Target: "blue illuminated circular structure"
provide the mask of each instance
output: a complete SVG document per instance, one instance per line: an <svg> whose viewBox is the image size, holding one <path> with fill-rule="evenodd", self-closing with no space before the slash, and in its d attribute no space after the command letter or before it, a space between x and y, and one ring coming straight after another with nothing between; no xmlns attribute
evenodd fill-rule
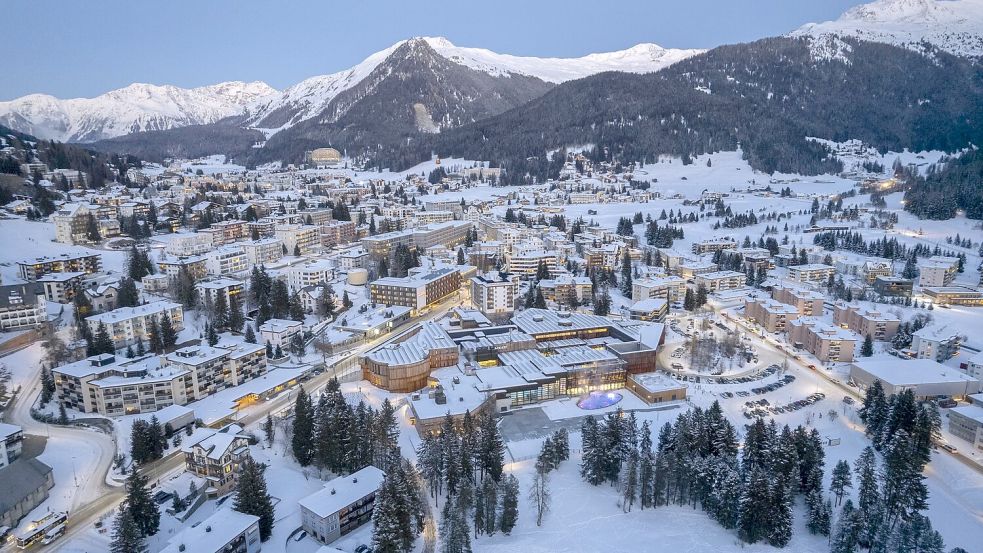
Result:
<svg viewBox="0 0 983 553"><path fill-rule="evenodd" d="M622 394L615 392L593 391L581 399L577 404L579 408L586 410L595 410L604 408L616 404L622 400Z"/></svg>

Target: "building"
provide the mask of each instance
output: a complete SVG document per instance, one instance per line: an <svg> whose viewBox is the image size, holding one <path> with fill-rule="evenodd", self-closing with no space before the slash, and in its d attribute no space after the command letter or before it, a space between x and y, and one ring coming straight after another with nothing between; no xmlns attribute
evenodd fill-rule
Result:
<svg viewBox="0 0 983 553"><path fill-rule="evenodd" d="M72 302L77 294L83 292L83 280L86 274L82 272L64 272L46 274L38 279L37 283L42 285L45 293L46 300L50 302L65 304Z"/></svg>
<svg viewBox="0 0 983 553"><path fill-rule="evenodd" d="M686 399L687 385L681 380L673 379L658 373L640 373L629 376L626 388L648 404L654 404L672 401L681 401Z"/></svg>
<svg viewBox="0 0 983 553"><path fill-rule="evenodd" d="M337 245L343 245L353 242L355 238L355 223L351 221L331 221L320 225L320 233L321 245L324 247L331 247Z"/></svg>
<svg viewBox="0 0 983 553"><path fill-rule="evenodd" d="M676 265L676 271L681 278L688 280L694 279L696 275L703 274L718 272L718 265L712 262L698 261L686 261Z"/></svg>
<svg viewBox="0 0 983 553"><path fill-rule="evenodd" d="M371 520L376 495L383 482L385 475L380 469L370 465L350 475L336 478L326 483L324 488L298 501L301 508L303 529L321 543L328 544L347 534Z"/></svg>
<svg viewBox="0 0 983 553"><path fill-rule="evenodd" d="M922 292L936 303L940 305L983 306L983 292L960 286L946 286L944 287L927 287L922 289Z"/></svg>
<svg viewBox="0 0 983 553"><path fill-rule="evenodd" d="M69 244L81 244L90 242L89 235L89 225L90 217L96 219L98 206L78 203L65 204L51 215L50 219L55 225L55 240L60 243Z"/></svg>
<svg viewBox="0 0 983 553"><path fill-rule="evenodd" d="M412 249L414 246L414 230L405 230L403 231L395 231L362 238L361 243L366 252L375 260L388 259L394 250L400 246L405 246Z"/></svg>
<svg viewBox="0 0 983 553"><path fill-rule="evenodd" d="M698 286L704 286L709 293L738 289L745 287L747 282L747 277L744 273L726 270L699 274L695 274L695 284Z"/></svg>
<svg viewBox="0 0 983 553"><path fill-rule="evenodd" d="M828 265L816 263L810 263L812 264L793 265L787 267L788 275L790 279L798 282L809 283L818 283L823 284L827 282L830 276L835 274L836 270L834 267Z"/></svg>
<svg viewBox="0 0 983 553"><path fill-rule="evenodd" d="M317 168L322 168L333 167L341 162L342 156L340 152L336 149L328 147L324 147L305 152L305 163Z"/></svg>
<svg viewBox="0 0 983 553"><path fill-rule="evenodd" d="M509 258L508 264L509 272L515 275L520 275L524 277L530 277L535 276L540 265L545 265L552 274L558 269L556 253L539 250L530 250L512 254Z"/></svg>
<svg viewBox="0 0 983 553"><path fill-rule="evenodd" d="M47 316L46 296L42 285L34 283L0 286L0 330L6 330L36 327L46 322Z"/></svg>
<svg viewBox="0 0 983 553"><path fill-rule="evenodd" d="M331 262L321 259L317 259L293 266L287 270L287 283L291 292L296 293L304 288L331 282L334 278L335 272L335 267Z"/></svg>
<svg viewBox="0 0 983 553"><path fill-rule="evenodd" d="M692 252L696 254L713 253L719 251L730 249L736 249L738 245L737 242L729 238L714 238L706 240L697 241L692 244Z"/></svg>
<svg viewBox="0 0 983 553"><path fill-rule="evenodd" d="M979 352L972 356L967 362L964 370L969 375L982 381L983 381L983 352Z"/></svg>
<svg viewBox="0 0 983 553"><path fill-rule="evenodd" d="M261 343L269 343L274 347L280 346L282 348L287 347L291 339L296 335L302 333L303 327L302 323L298 321L279 319L269 319L259 327Z"/></svg>
<svg viewBox="0 0 983 553"><path fill-rule="evenodd" d="M919 275L918 285L922 287L947 287L951 285L958 271L959 261L958 257L934 256L927 259L923 259L918 261Z"/></svg>
<svg viewBox="0 0 983 553"><path fill-rule="evenodd" d="M55 380L56 396L62 404L82 412L114 416L156 412L172 405L184 405L256 378L266 373L267 365L264 346L256 344L239 343L234 345L211 347L203 345L184 348L163 356L147 355L130 359L103 354L54 368L52 372Z"/></svg>
<svg viewBox="0 0 983 553"><path fill-rule="evenodd" d="M897 333L900 323L899 319L891 315L886 314L880 311L866 308L855 305L849 305L838 301L834 306L834 323L854 331L864 337L869 336L874 340L881 341L891 340Z"/></svg>
<svg viewBox="0 0 983 553"><path fill-rule="evenodd" d="M204 491L209 497L218 497L234 490L240 472L241 464L249 454L249 437L241 432L241 428L233 424L219 430L208 428L197 429L184 443L182 447L187 471L203 478L208 482Z"/></svg>
<svg viewBox="0 0 983 553"><path fill-rule="evenodd" d="M208 265L207 258L203 256L190 256L181 258L164 258L158 260L158 267L161 273L170 278L174 278L178 276L182 270L186 270L194 280L205 278L208 274Z"/></svg>
<svg viewBox="0 0 983 553"><path fill-rule="evenodd" d="M54 485L54 478L52 468L37 459L20 459L0 469L0 487L3 491L0 495L0 527L15 528L22 518L48 499L49 491Z"/></svg>
<svg viewBox="0 0 983 553"><path fill-rule="evenodd" d="M518 282L510 273L500 272L489 272L470 278L471 288L471 304L487 317L495 319L506 319L515 311L518 292Z"/></svg>
<svg viewBox="0 0 983 553"><path fill-rule="evenodd" d="M886 276L877 276L873 282L873 288L876 293L882 296L899 297L911 297L913 290L913 280L900 277Z"/></svg>
<svg viewBox="0 0 983 553"><path fill-rule="evenodd" d="M819 292L811 290L807 290L789 286L777 285L771 289L772 298L779 302L793 306L801 316L819 316L823 315L824 309L825 296Z"/></svg>
<svg viewBox="0 0 983 553"><path fill-rule="evenodd" d="M85 319L93 336L97 335L100 324L104 324L117 349L135 344L140 340L149 345L152 324L160 321L160 317L169 317L175 331L179 332L184 329L183 310L180 304L167 301L158 301L133 307L124 307L108 312L90 316Z"/></svg>
<svg viewBox="0 0 983 553"><path fill-rule="evenodd" d="M401 278L395 277L388 277L379 279L371 283L370 287L371 301L389 306L394 305L410 307L415 310L420 310L439 301L460 289L460 273L456 268L446 267L422 274L418 274Z"/></svg>
<svg viewBox="0 0 983 553"><path fill-rule="evenodd" d="M196 525L185 528L170 538L160 553L259 553L262 548L259 526L259 517L235 511L231 507L217 511Z"/></svg>
<svg viewBox="0 0 983 553"><path fill-rule="evenodd" d="M283 245L281 241L275 238L270 237L250 241L246 241L239 244L245 254L246 260L249 267L259 266L273 263L279 260L283 257Z"/></svg>
<svg viewBox="0 0 983 553"><path fill-rule="evenodd" d="M212 249L213 245L213 235L210 233L197 232L193 233L187 233L170 236L164 250L167 254L178 257L195 256L204 254Z"/></svg>
<svg viewBox="0 0 983 553"><path fill-rule="evenodd" d="M745 317L749 320L758 324L770 333L782 333L788 329L788 323L796 319L800 316L799 310L793 306L769 298L748 298L745 303Z"/></svg>
<svg viewBox="0 0 983 553"><path fill-rule="evenodd" d="M629 307L629 319L634 320L645 321L664 322L668 312L668 303L665 299L653 298L636 302Z"/></svg>
<svg viewBox="0 0 983 553"><path fill-rule="evenodd" d="M317 226L312 225L290 224L278 224L275 228L275 238L281 242L289 255L294 255L298 250L301 255L305 255L311 252L321 244L319 231Z"/></svg>
<svg viewBox="0 0 983 553"><path fill-rule="evenodd" d="M947 410L948 416L948 427L950 432L955 436L967 441L978 449L983 450L983 407L974 404L974 405L956 407Z"/></svg>
<svg viewBox="0 0 983 553"><path fill-rule="evenodd" d="M60 254L60 255L40 257L30 260L17 261L19 277L27 281L35 281L42 276L53 273L69 273L80 272L86 274L93 274L102 270L101 254Z"/></svg>
<svg viewBox="0 0 983 553"><path fill-rule="evenodd" d="M917 359L931 359L939 362L943 362L953 357L959 350L962 335L956 329L949 325L931 324L916 331L912 335L911 349Z"/></svg>
<svg viewBox="0 0 983 553"><path fill-rule="evenodd" d="M637 302L645 299L654 298L663 298L672 303L681 302L685 299L686 282L683 278L676 276L668 276L659 278L639 279L633 281L632 300Z"/></svg>
<svg viewBox="0 0 983 553"><path fill-rule="evenodd" d="M245 289L245 284L243 281L229 278L217 278L204 281L195 284L200 299L206 305L214 305L218 296L224 296L226 306L231 306L232 298L237 298L242 294ZM240 297L240 307L244 303Z"/></svg>
<svg viewBox="0 0 983 553"><path fill-rule="evenodd" d="M932 398L936 396L949 396L955 398L962 398L980 392L980 381L956 370L945 366L931 359L919 359L904 361L893 359L855 361L851 366L850 379L862 389L869 387L875 380L879 380L888 396L910 388L917 398Z"/></svg>
<svg viewBox="0 0 983 553"><path fill-rule="evenodd" d="M449 248L455 248L464 243L473 226L469 221L449 221L441 223L434 223L413 229L413 243L419 250L425 250L435 246L443 246Z"/></svg>
<svg viewBox="0 0 983 553"><path fill-rule="evenodd" d="M828 324L815 317L801 317L788 322L788 332L789 340L794 346L803 348L814 356L821 362L825 363L853 361L857 342L860 338L852 331Z"/></svg>
<svg viewBox="0 0 983 553"><path fill-rule="evenodd" d="M206 269L208 273L213 276L241 276L248 272L251 267L248 263L246 255L242 247L235 245L229 245L216 248L210 251L205 254L206 262Z"/></svg>
<svg viewBox="0 0 983 553"><path fill-rule="evenodd" d="M20 426L13 425L0 422L0 468L4 467L11 464L19 458L21 454L23 441L23 432Z"/></svg>

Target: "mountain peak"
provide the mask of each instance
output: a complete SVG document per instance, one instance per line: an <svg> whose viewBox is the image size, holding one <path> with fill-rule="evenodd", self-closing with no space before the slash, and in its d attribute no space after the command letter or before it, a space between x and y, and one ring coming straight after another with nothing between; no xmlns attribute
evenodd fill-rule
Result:
<svg viewBox="0 0 983 553"><path fill-rule="evenodd" d="M877 42L882 42L917 50L921 50L925 42L957 56L972 57L983 57L983 0L877 0L848 9L837 20L818 23L809 23L792 32L790 36L820 37L842 36Z"/></svg>

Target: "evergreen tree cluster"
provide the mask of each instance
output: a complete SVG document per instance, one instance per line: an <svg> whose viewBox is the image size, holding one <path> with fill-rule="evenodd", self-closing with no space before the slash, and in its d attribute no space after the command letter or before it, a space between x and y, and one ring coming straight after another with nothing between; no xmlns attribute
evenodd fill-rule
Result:
<svg viewBox="0 0 983 553"><path fill-rule="evenodd" d="M684 238L684 232L682 228L670 225L660 226L657 221L653 220L647 223L645 234L646 243L657 248L670 248L675 240Z"/></svg>
<svg viewBox="0 0 983 553"><path fill-rule="evenodd" d="M138 419L134 420L131 429L131 445L130 456L134 463L142 464L162 458L167 445L167 433L156 417L152 416L149 421Z"/></svg>
<svg viewBox="0 0 983 553"><path fill-rule="evenodd" d="M380 553L408 553L413 550L416 537L424 528L425 508L419 475L411 464L400 456L397 448L390 451L390 458L384 481L377 493L372 517L373 521L372 546L374 551Z"/></svg>

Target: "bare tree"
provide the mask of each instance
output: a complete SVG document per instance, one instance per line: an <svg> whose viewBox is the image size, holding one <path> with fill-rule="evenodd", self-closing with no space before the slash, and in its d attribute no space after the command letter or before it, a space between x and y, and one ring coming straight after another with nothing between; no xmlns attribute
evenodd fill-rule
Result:
<svg viewBox="0 0 983 553"><path fill-rule="evenodd" d="M533 481L529 491L529 498L536 508L537 516L536 525L541 527L543 516L550 510L551 496L549 489L549 475L544 471L536 470L534 474Z"/></svg>

